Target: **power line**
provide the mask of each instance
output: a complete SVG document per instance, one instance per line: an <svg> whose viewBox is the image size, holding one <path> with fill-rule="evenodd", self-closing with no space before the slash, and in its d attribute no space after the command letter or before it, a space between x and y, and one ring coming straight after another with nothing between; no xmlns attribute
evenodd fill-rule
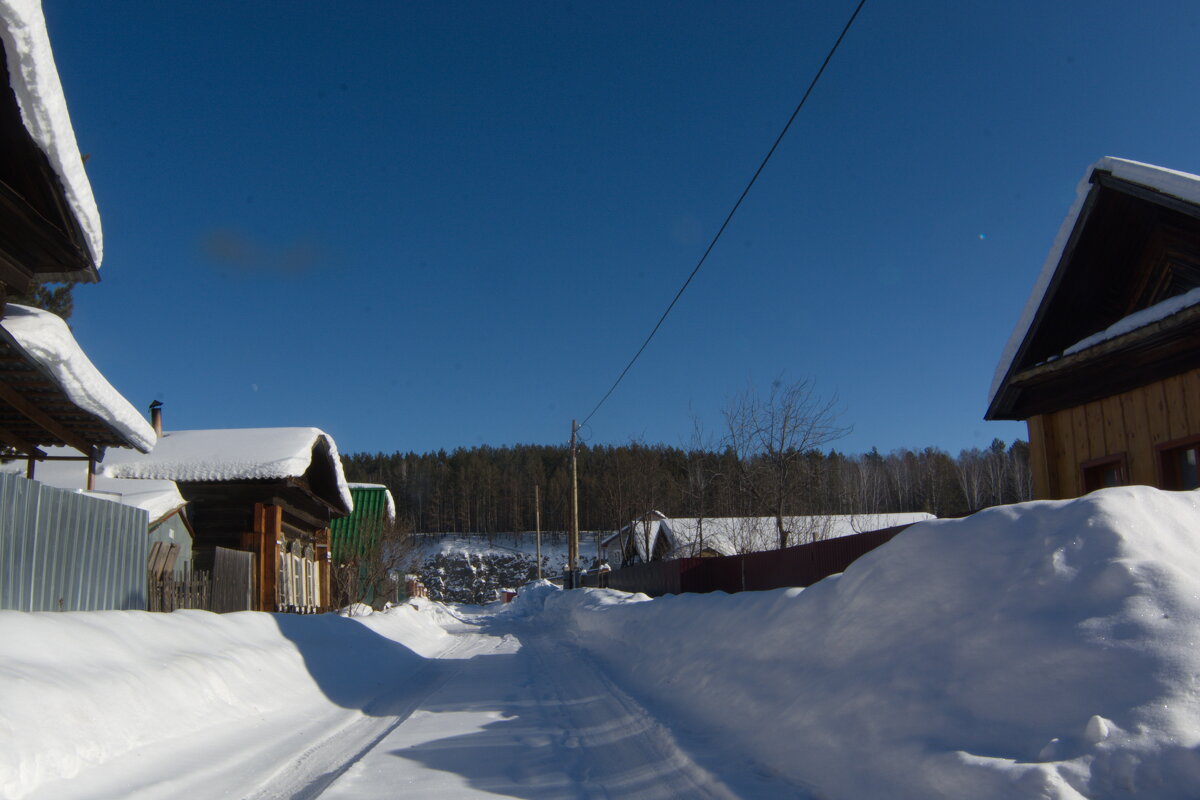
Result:
<svg viewBox="0 0 1200 800"><path fill-rule="evenodd" d="M782 140L817 84L830 61L847 34L866 1L860 0L791 115L711 241L698 262L637 351L608 390L588 415L580 423L581 427L588 422L612 394L652 340L675 305L703 265Z"/></svg>

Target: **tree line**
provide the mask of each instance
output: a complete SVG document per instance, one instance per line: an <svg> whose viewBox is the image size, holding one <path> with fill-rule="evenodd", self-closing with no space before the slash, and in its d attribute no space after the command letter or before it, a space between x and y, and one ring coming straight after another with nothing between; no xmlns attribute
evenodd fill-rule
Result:
<svg viewBox="0 0 1200 800"><path fill-rule="evenodd" d="M846 455L835 450L755 447L728 440L716 446L703 446L699 435L697 446L679 447L635 441L620 445L581 445L578 450L580 529L615 530L653 509L674 517L693 517L852 514L925 511L942 517L963 514L988 506L1032 499L1027 442L1018 440L1009 445L996 438L987 449L971 448L953 456L940 448ZM500 447L483 446L427 453L355 453L342 458L348 480L387 484L396 499L400 524L416 532L458 532L483 534L534 530L536 486L543 530L567 530L570 510L570 453L567 445L518 445Z"/></svg>

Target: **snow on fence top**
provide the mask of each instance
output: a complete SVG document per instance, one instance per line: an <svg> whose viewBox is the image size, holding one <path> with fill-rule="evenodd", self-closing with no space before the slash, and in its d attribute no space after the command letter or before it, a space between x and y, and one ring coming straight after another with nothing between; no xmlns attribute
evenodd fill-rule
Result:
<svg viewBox="0 0 1200 800"><path fill-rule="evenodd" d="M1021 316L1004 349L989 391L988 406L992 405L1003 382L1012 366L1018 350L1028 334L1034 318L1061 263L1065 248L1075 228L1092 185L1092 174L1097 171L1109 172L1115 177L1156 190L1161 193L1200 206L1200 176L1133 161L1112 157L1104 157L1088 168L1077 187L1075 200L1061 226L1035 283ZM1162 318L1139 320L1138 328ZM1088 338L1071 349L1080 350ZM1085 346L1091 346L1104 340L1100 338ZM1124 327L1122 333L1136 328Z"/></svg>
<svg viewBox="0 0 1200 800"><path fill-rule="evenodd" d="M39 0L0 0L0 37L6 53L11 86L21 113L22 121L31 138L44 153L61 182L67 202L83 233L95 265L99 267L104 252L99 215L70 120L62 87L52 53L45 21Z"/></svg>
<svg viewBox="0 0 1200 800"><path fill-rule="evenodd" d="M317 428L305 427L187 430L165 432L150 455L141 455L128 451L109 451L104 464L105 475L119 478L161 479L185 482L212 482L285 479L303 477L315 458L327 459L335 477L339 496L346 509L353 510L353 503L333 438Z"/></svg>
<svg viewBox="0 0 1200 800"><path fill-rule="evenodd" d="M100 419L132 446L148 453L154 446L156 438L152 428L136 409L110 384L86 356L61 318L51 312L14 304L7 304L0 326L27 357L41 368L62 390L74 405Z"/></svg>

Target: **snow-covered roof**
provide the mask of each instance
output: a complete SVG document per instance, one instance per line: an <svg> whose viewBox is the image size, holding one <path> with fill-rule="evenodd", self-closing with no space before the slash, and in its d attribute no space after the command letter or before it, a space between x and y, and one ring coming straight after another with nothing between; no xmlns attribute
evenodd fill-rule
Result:
<svg viewBox="0 0 1200 800"><path fill-rule="evenodd" d="M384 490L386 501L386 509L385 514L387 523L394 523L397 515L395 502L392 494L387 486L383 484L352 482L347 485L351 490L355 489L374 490Z"/></svg>
<svg viewBox="0 0 1200 800"><path fill-rule="evenodd" d="M94 480L94 491L87 491L87 461L43 461L36 465L34 478L41 483L58 488L76 491L142 509L148 512L151 526L185 506L185 501L174 482L166 480L138 480L113 478L98 473ZM27 461L0 462L0 471L24 475L27 467ZM58 456L79 456L79 452L63 447L46 448L47 455Z"/></svg>
<svg viewBox="0 0 1200 800"><path fill-rule="evenodd" d="M658 512L651 512L648 552L653 553L661 547L670 559L698 555L701 549L727 555L776 549L779 541L775 517L668 518ZM784 525L789 534L789 545L798 545L915 523L936 518L929 513L889 513L883 514L795 516L784 517ZM646 559L646 538L641 520L632 523L634 546L641 558ZM606 547L628 534L631 526L626 526L623 531L603 542ZM665 539L660 546L660 536Z"/></svg>
<svg viewBox="0 0 1200 800"><path fill-rule="evenodd" d="M1098 171L1111 173L1114 177L1149 188L1164 195L1200 206L1200 176L1143 163L1106 156L1089 167L1077 187L1075 200L1061 226L1028 299L1022 314L1009 339L996 369L989 393L988 406L992 406L1030 330L1056 274L1063 265L1064 252L1074 232L1092 186L1093 174ZM1113 325L1125 333L1165 317L1150 315L1141 318L1142 311ZM1102 331L1096 340L1084 345L1091 336L1071 349L1076 352L1118 334L1106 337ZM1169 313L1176 313L1183 308L1177 308Z"/></svg>
<svg viewBox="0 0 1200 800"><path fill-rule="evenodd" d="M0 320L0 328L9 336L16 347L62 390L75 406L101 420L131 446L146 452L153 448L156 438L153 429L137 410L107 381L78 345L65 322L52 312L8 303Z"/></svg>
<svg viewBox="0 0 1200 800"><path fill-rule="evenodd" d="M50 44L45 20L39 0L0 0L0 37L6 54L11 86L21 113L22 122L29 135L46 156L52 168L60 180L67 202L83 233L95 265L99 267L104 253L99 215L76 140Z"/></svg>
<svg viewBox="0 0 1200 800"><path fill-rule="evenodd" d="M143 455L124 450L113 450L105 457L104 472L111 477L172 480L182 482L218 482L286 479L304 477L315 457L325 460L334 477L339 498L347 511L353 510L353 503L333 438L317 428L305 427L189 430L164 432L151 454Z"/></svg>

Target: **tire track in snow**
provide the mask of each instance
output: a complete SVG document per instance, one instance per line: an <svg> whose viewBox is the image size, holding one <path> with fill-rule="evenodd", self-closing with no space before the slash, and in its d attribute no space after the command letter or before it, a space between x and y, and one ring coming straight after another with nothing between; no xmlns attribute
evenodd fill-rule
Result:
<svg viewBox="0 0 1200 800"><path fill-rule="evenodd" d="M446 655L471 655L408 715L318 786L315 792L292 795L295 800L389 797L398 795L426 797L613 798L725 800L744 796L771 797L804 796L793 788L759 776L738 780L735 791L715 772L702 766L667 727L609 679L587 654L573 645L504 619L483 622L489 633L473 634Z"/></svg>

